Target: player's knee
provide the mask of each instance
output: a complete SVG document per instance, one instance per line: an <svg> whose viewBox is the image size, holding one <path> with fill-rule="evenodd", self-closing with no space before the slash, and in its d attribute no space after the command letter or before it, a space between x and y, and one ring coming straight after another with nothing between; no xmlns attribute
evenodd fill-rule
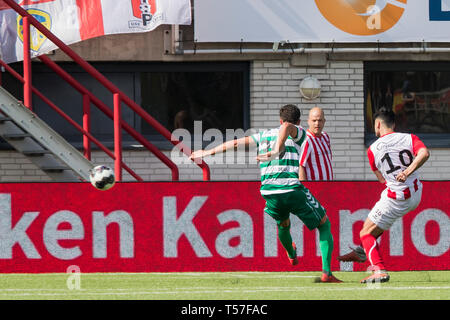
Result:
<svg viewBox="0 0 450 320"><path fill-rule="evenodd" d="M370 234L371 235L377 238L379 236L383 233L383 230L379 228L375 225L374 225L367 227L363 227L360 232L360 238Z"/></svg>
<svg viewBox="0 0 450 320"><path fill-rule="evenodd" d="M369 234L370 234L372 227L371 229L371 225L368 225L366 222L361 229L359 233L360 237L360 238L365 236Z"/></svg>
<svg viewBox="0 0 450 320"><path fill-rule="evenodd" d="M321 220L319 224L319 227L323 227L322 226L326 227L330 227L331 225L331 224L326 214Z"/></svg>

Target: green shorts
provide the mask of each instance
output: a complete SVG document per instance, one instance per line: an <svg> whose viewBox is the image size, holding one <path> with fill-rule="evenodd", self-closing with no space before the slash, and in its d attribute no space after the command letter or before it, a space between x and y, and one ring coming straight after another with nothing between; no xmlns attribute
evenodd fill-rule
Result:
<svg viewBox="0 0 450 320"><path fill-rule="evenodd" d="M325 215L326 211L310 192L307 188L302 185L300 187L296 188L292 191L286 193L266 195L262 195L266 201L266 205L264 211L276 220L277 224L279 224L290 217L290 213L295 215L306 225L308 229L312 230L318 227L322 219Z"/></svg>

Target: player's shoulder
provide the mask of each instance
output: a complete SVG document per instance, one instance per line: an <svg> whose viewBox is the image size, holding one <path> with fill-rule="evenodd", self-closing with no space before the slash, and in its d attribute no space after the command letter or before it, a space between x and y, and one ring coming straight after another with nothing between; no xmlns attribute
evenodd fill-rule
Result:
<svg viewBox="0 0 450 320"><path fill-rule="evenodd" d="M307 137L307 132L303 127L299 125L295 125L295 126L297 129L297 135L293 138L295 142L297 142L305 140Z"/></svg>
<svg viewBox="0 0 450 320"><path fill-rule="evenodd" d="M391 142L389 143L410 144L412 140L412 135L411 133L393 132L393 133L385 137L388 137L384 140Z"/></svg>
<svg viewBox="0 0 450 320"><path fill-rule="evenodd" d="M263 137L273 136L278 134L279 130L279 128L269 128L267 129L261 130L260 132L260 136Z"/></svg>
<svg viewBox="0 0 450 320"><path fill-rule="evenodd" d="M330 140L330 138L327 132L323 131L322 131L320 136L317 136L308 129L307 131L306 129L307 136L312 139L317 138L323 138L327 140Z"/></svg>
<svg viewBox="0 0 450 320"><path fill-rule="evenodd" d="M375 149L377 144L378 144L379 139L376 140L369 145L368 150L369 153L369 150L373 150Z"/></svg>
<svg viewBox="0 0 450 320"><path fill-rule="evenodd" d="M382 137L378 137L375 141L370 144L368 149L374 151L376 151L378 149L378 145L382 145L386 139L385 140L385 136L380 136Z"/></svg>
<svg viewBox="0 0 450 320"><path fill-rule="evenodd" d="M306 136L307 131L308 130L304 129L301 125L296 125L294 126L298 129L298 133L303 134L305 134Z"/></svg>
<svg viewBox="0 0 450 320"><path fill-rule="evenodd" d="M381 149L385 149L397 145L407 143L405 144L410 144L412 140L412 134L408 133L397 132L393 132L387 134L380 137L372 143L369 147L373 151L375 151Z"/></svg>
<svg viewBox="0 0 450 320"><path fill-rule="evenodd" d="M324 139L329 141L330 139L330 137L327 132L323 131L322 130L322 135Z"/></svg>

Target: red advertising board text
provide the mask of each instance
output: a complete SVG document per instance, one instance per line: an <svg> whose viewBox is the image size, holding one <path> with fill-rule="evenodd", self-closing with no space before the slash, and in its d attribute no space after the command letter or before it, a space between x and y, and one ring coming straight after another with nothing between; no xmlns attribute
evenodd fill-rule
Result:
<svg viewBox="0 0 450 320"><path fill-rule="evenodd" d="M316 232L308 230L296 217L292 217L291 233L297 245L300 264L294 267L290 265L277 238L277 229L273 220L263 212L265 202L259 193L259 182L151 182L145 183L117 183L115 187L106 192L96 191L89 183L38 183L0 184L0 272L65 272L70 265L77 265L82 272L161 272L184 271L321 271L321 261ZM450 261L449 240L450 220L449 216L450 182L424 182L422 201L419 207L395 223L390 231L382 235L380 245L388 270L448 270ZM339 263L335 257L349 251L348 247L358 244L358 233L369 211L378 199L383 186L376 182L310 182L305 184L327 210L335 243L332 270L366 270L369 264L347 265Z"/></svg>

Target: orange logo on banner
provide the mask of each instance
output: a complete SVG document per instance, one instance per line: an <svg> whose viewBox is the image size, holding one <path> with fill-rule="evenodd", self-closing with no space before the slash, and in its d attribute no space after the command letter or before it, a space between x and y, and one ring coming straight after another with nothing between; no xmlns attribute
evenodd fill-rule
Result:
<svg viewBox="0 0 450 320"><path fill-rule="evenodd" d="M317 6L323 16L333 25L343 31L355 35L366 36L379 34L388 30L398 23L404 12L407 4L407 0L341 0L337 1L323 0L315 0Z"/></svg>

